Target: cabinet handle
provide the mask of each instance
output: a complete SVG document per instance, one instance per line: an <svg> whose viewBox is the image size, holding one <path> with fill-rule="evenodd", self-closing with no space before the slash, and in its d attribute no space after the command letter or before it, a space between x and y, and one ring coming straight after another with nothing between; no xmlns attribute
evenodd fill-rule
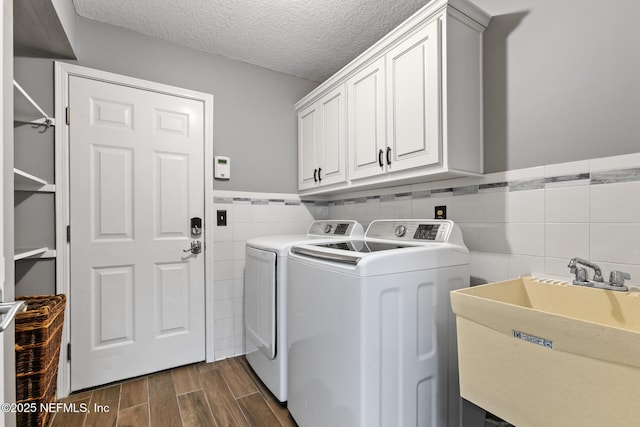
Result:
<svg viewBox="0 0 640 427"><path fill-rule="evenodd" d="M321 176L321 172L322 168L318 168L318 181L321 182L322 178Z"/></svg>
<svg viewBox="0 0 640 427"><path fill-rule="evenodd" d="M391 147L387 147L386 157L387 165L391 165Z"/></svg>
<svg viewBox="0 0 640 427"><path fill-rule="evenodd" d="M317 175L317 169L314 169L314 173L313 178L314 176L314 182L316 183L318 182Z"/></svg>
<svg viewBox="0 0 640 427"><path fill-rule="evenodd" d="M382 159L383 155L383 151L384 150L380 149L378 155L379 166L382 168L383 166L383 161Z"/></svg>

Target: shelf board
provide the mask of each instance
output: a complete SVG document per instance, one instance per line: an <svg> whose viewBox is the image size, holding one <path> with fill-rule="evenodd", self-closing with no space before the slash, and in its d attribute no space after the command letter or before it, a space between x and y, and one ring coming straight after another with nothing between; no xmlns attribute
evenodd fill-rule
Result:
<svg viewBox="0 0 640 427"><path fill-rule="evenodd" d="M43 247L39 248L15 249L14 257L14 261L30 258L41 258L39 259L56 258L56 251L52 250L47 247Z"/></svg>
<svg viewBox="0 0 640 427"><path fill-rule="evenodd" d="M21 170L14 167L14 182L18 184L25 185L45 185L49 183L42 179Z"/></svg>
<svg viewBox="0 0 640 427"><path fill-rule="evenodd" d="M74 49L69 38L75 32L60 19L65 15L60 1L50 0L21 0L15 2L13 7L14 31L14 46L15 56L43 58L77 59Z"/></svg>
<svg viewBox="0 0 640 427"><path fill-rule="evenodd" d="M17 191L24 191L47 192L55 192L55 184L50 184L46 181L36 176L35 176L14 167L14 189Z"/></svg>
<svg viewBox="0 0 640 427"><path fill-rule="evenodd" d="M14 118L14 124L19 124L23 125L32 124L30 125L46 126L48 121L50 126L55 126L56 124L55 119L51 118L48 119L43 117L35 119L28 117L25 115L16 115Z"/></svg>
<svg viewBox="0 0 640 427"><path fill-rule="evenodd" d="M14 88L18 90L18 92L30 103L33 108L39 112L41 117L47 122L51 123L54 119L48 116L46 113L36 102L14 79L13 84Z"/></svg>

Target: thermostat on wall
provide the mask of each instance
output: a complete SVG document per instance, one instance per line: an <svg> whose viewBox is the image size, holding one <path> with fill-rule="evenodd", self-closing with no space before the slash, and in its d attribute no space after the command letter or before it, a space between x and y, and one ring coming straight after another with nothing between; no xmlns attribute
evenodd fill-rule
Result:
<svg viewBox="0 0 640 427"><path fill-rule="evenodd" d="M223 156L215 156L214 161L214 177L217 179L230 179L230 158Z"/></svg>

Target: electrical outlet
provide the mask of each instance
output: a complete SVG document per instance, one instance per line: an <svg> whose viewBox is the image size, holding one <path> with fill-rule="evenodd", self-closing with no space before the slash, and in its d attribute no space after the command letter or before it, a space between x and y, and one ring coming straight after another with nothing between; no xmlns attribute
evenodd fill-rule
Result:
<svg viewBox="0 0 640 427"><path fill-rule="evenodd" d="M227 226L227 211L225 210L217 210L217 226Z"/></svg>
<svg viewBox="0 0 640 427"><path fill-rule="evenodd" d="M435 206L434 213L434 219L446 219L447 215L446 210L446 205L443 205L439 206Z"/></svg>

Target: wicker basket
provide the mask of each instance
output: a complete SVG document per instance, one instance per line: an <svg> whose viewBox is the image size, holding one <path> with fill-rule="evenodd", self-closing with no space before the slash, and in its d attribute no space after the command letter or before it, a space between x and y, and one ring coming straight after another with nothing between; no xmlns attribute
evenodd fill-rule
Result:
<svg viewBox="0 0 640 427"><path fill-rule="evenodd" d="M16 316L15 329L16 369L16 402L21 403L34 403L38 404L55 402L59 354L60 350L66 300L65 294L51 296L27 296L16 298L20 300L25 300L27 304L26 310ZM45 426L48 414L45 410L28 413L17 413L17 426Z"/></svg>

